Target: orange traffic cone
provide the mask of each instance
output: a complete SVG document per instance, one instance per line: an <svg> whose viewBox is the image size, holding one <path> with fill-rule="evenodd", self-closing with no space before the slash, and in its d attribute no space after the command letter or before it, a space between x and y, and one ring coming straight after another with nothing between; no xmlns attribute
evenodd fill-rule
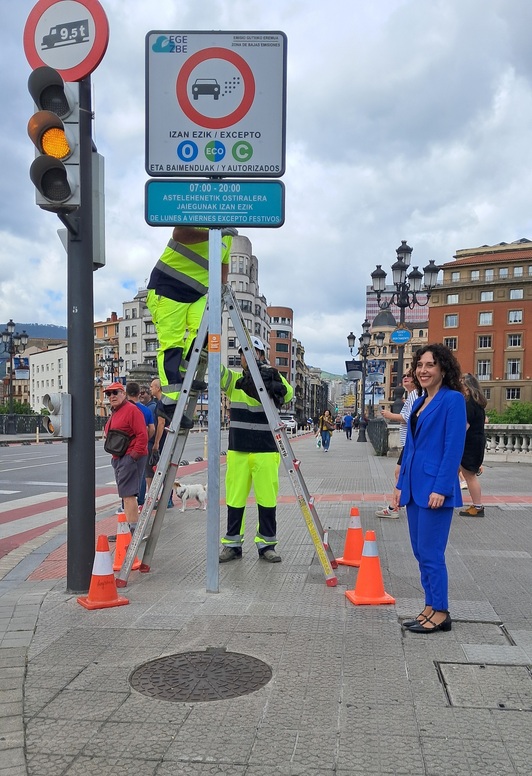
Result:
<svg viewBox="0 0 532 776"><path fill-rule="evenodd" d="M124 597L118 596L114 574L113 572L108 540L106 535L98 535L97 544L88 596L77 598L78 603L85 608L90 610L114 607L129 604L129 600Z"/></svg>
<svg viewBox="0 0 532 776"><path fill-rule="evenodd" d="M361 562L362 551L364 543L358 507L352 507L350 513L350 519L346 535L343 557L336 559L338 564L346 565L355 567L359 567Z"/></svg>
<svg viewBox="0 0 532 776"><path fill-rule="evenodd" d="M385 592L374 530L370 530L366 532L360 567L354 591L346 591L345 596L356 605L395 604L395 599Z"/></svg>
<svg viewBox="0 0 532 776"><path fill-rule="evenodd" d="M113 571L118 571L121 569L127 553L128 548L132 538L128 523L126 519L125 513L119 513L118 518L115 553L113 567ZM132 566L132 570L138 570L142 564L136 556Z"/></svg>

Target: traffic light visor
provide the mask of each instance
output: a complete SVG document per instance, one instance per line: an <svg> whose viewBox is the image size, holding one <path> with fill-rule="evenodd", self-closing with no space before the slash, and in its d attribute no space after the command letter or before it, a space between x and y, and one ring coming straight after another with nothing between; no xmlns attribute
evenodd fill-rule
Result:
<svg viewBox="0 0 532 776"><path fill-rule="evenodd" d="M59 204L68 202L77 189L75 177L70 172L67 165L66 167L61 161L52 157L40 156L35 159L30 168L30 177L39 192L52 204Z"/></svg>
<svg viewBox="0 0 532 776"><path fill-rule="evenodd" d="M28 78L28 89L38 109L51 111L63 119L67 117L72 113L77 101L75 95L70 94L68 89L59 73L51 67L45 66L34 69Z"/></svg>

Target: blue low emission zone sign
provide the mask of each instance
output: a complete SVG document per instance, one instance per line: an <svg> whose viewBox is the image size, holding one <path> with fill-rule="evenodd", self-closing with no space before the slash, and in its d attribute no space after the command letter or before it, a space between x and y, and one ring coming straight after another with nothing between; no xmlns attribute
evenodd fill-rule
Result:
<svg viewBox="0 0 532 776"><path fill-rule="evenodd" d="M185 180L151 179L146 183L145 200L145 221L152 226L184 225L189 226L218 227L230 226L239 227L281 227L284 222L284 184L278 180L259 181L237 180Z"/></svg>

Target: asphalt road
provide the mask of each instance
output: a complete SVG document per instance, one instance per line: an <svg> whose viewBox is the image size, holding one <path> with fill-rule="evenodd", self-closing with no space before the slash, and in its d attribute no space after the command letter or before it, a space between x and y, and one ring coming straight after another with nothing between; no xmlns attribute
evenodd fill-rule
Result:
<svg viewBox="0 0 532 776"><path fill-rule="evenodd" d="M0 447L0 505L9 503L12 508L15 499L39 496L51 492L67 492L67 462L68 444L60 442L49 444L11 445L7 447ZM95 471L97 488L114 483L114 477L110 462L110 457L103 449L103 443L98 440L95 444ZM182 458L192 462L195 458L204 454L205 432L189 434ZM227 450L227 432L222 432L221 450Z"/></svg>

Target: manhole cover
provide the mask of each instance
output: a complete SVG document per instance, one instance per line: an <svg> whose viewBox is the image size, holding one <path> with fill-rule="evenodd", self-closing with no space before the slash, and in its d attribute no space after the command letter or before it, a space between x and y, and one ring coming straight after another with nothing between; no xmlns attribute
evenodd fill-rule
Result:
<svg viewBox="0 0 532 776"><path fill-rule="evenodd" d="M462 664L440 663L439 668L449 700L452 706L465 708L475 708L524 711L532 711L532 675L529 666L494 665L484 664Z"/></svg>
<svg viewBox="0 0 532 776"><path fill-rule="evenodd" d="M251 693L259 689L269 682L272 676L271 668L263 662L247 655L229 652L219 649L214 649L203 652L188 652L168 656L148 662L134 671L130 679L131 686L140 693L162 700L174 702L203 702L233 698Z"/></svg>

